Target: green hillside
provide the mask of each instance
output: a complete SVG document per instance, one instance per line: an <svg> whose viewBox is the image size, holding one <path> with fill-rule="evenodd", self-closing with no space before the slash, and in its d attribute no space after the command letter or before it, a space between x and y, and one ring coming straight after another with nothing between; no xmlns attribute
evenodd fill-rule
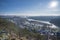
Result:
<svg viewBox="0 0 60 40"><path fill-rule="evenodd" d="M16 25L13 23L5 19L0 18L0 31L3 30L9 31L13 31L18 32L18 30L16 29L18 29Z"/></svg>

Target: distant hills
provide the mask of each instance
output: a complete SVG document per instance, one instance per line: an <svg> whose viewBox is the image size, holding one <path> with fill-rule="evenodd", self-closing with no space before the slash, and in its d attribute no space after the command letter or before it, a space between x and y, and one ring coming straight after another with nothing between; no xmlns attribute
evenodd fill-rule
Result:
<svg viewBox="0 0 60 40"><path fill-rule="evenodd" d="M26 17L26 18L20 16L0 16L1 18L5 19L15 24L17 27L24 28L27 27L29 30L33 29L40 30L40 28L38 28L37 26L39 26L40 27L40 24L41 22L39 23L39 22L37 22L39 19L40 21L51 21L53 19L57 18L58 16L33 16L33 17ZM33 20L33 22L28 20L28 19L34 19L37 20L37 21L35 21ZM43 25L43 23L41 25ZM45 24L45 23L44 24ZM36 27L37 27L37 28Z"/></svg>
<svg viewBox="0 0 60 40"><path fill-rule="evenodd" d="M60 16L35 16L31 17L28 17L28 18L37 20L48 21L54 24L55 24L55 25L60 27Z"/></svg>
<svg viewBox="0 0 60 40"><path fill-rule="evenodd" d="M50 20L51 24L52 23L59 27L60 27L60 17L57 18L53 19Z"/></svg>
<svg viewBox="0 0 60 40"><path fill-rule="evenodd" d="M32 17L28 17L28 18L37 20L48 21L49 21L56 18L60 17L60 16L30 16Z"/></svg>

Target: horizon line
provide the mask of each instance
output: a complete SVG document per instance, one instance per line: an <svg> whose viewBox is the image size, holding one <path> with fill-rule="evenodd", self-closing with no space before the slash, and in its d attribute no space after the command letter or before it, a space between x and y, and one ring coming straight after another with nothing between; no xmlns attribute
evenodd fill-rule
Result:
<svg viewBox="0 0 60 40"><path fill-rule="evenodd" d="M1 15L4 16L60 16L60 14L0 14L1 17Z"/></svg>

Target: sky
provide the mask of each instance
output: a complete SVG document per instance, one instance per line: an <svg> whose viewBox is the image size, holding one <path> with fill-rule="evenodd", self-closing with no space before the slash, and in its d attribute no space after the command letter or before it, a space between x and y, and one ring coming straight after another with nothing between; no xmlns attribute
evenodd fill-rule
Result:
<svg viewBox="0 0 60 40"><path fill-rule="evenodd" d="M60 16L60 0L0 0L0 15L16 15L21 16L19 15L28 16L43 16L41 15L51 16L55 15L56 16Z"/></svg>

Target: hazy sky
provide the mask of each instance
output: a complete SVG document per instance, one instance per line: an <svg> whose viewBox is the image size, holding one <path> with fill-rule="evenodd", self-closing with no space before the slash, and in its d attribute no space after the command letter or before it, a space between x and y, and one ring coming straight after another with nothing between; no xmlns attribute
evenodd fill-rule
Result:
<svg viewBox="0 0 60 40"><path fill-rule="evenodd" d="M60 0L0 0L0 14L9 15L22 15L35 16L48 15L60 15Z"/></svg>

